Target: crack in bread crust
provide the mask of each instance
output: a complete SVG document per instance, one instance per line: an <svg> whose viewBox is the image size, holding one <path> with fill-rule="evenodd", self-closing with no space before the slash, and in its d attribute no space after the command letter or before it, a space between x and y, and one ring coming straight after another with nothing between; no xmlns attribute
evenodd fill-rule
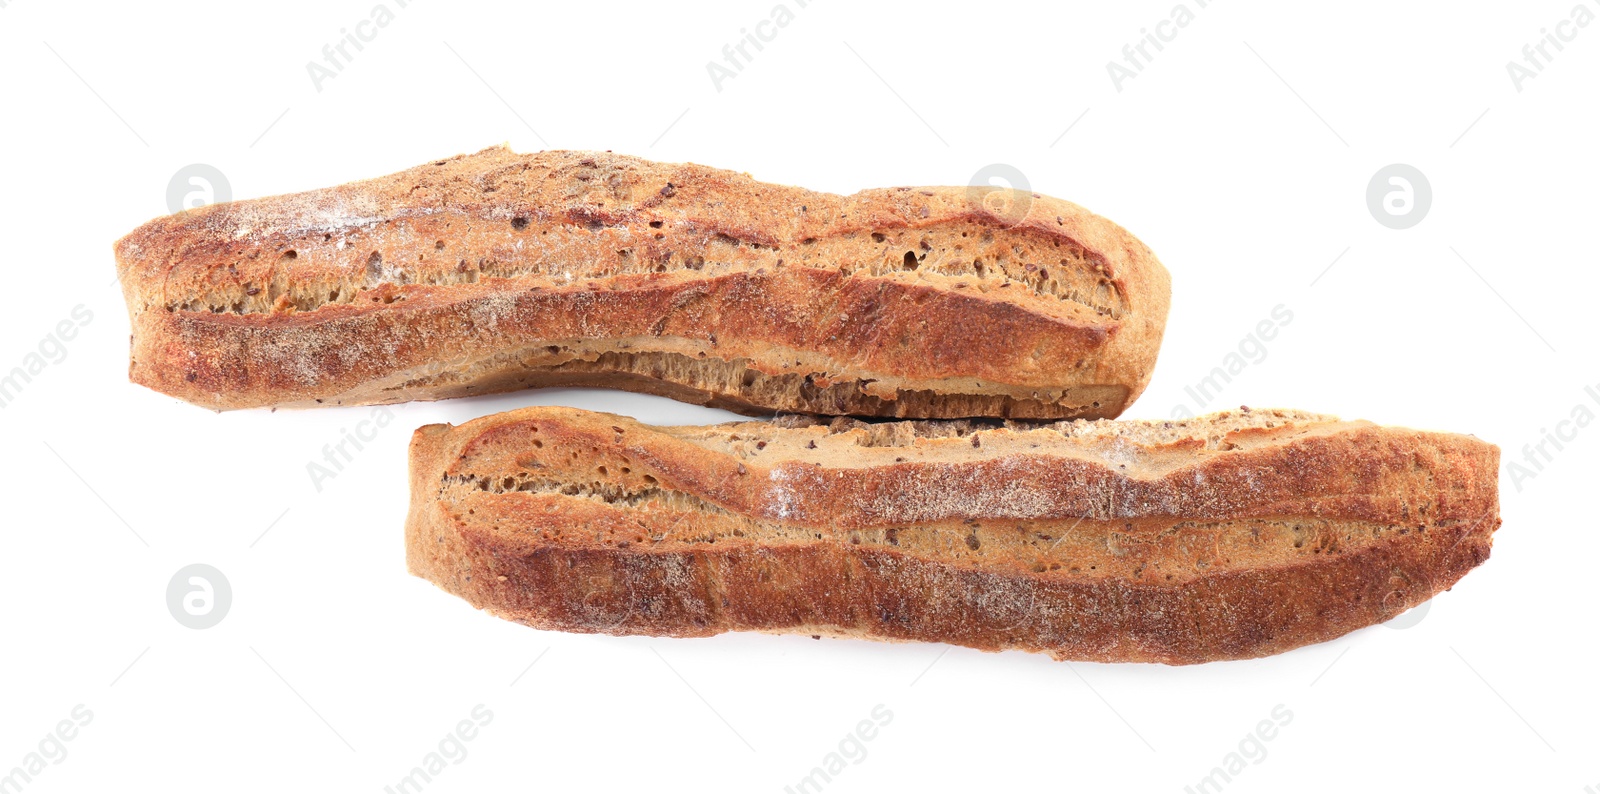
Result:
<svg viewBox="0 0 1600 794"><path fill-rule="evenodd" d="M541 407L418 432L413 442L413 503L407 531L410 569L482 608L529 625L568 631L702 636L733 630L806 631L823 626L832 635L951 642L989 650L1013 648L1051 653L1059 658L1180 663L1264 655L1327 639L1387 619L1441 592L1487 558L1497 517L1497 449L1469 437L1379 427L1284 410L1228 413L1182 422L1067 422L1052 424L957 422L869 423L801 419L655 429L618 416Z"/></svg>
<svg viewBox="0 0 1600 794"><path fill-rule="evenodd" d="M846 231L829 238L771 244L741 240L728 233L679 220L668 232L651 232L654 215L637 211L611 216L601 225L586 217L549 218L547 213L535 213L564 240L524 232L528 226L458 211L420 213L402 210L383 223L385 233L347 231L336 243L328 233L280 231L247 241L207 240L179 251L168 274L202 268L230 273L231 278L199 282L189 278L167 283L161 309L233 315L310 312L333 305L404 301L420 287L473 284L488 279L512 280L514 288L559 287L581 280L687 271L707 276L789 267L832 269L848 276L907 276L915 280L978 291L1012 290L1072 304L1060 310L1072 316L1120 318L1129 306L1122 287L1106 278L1099 260L1080 246L1025 229L1013 232L976 218L873 232ZM500 234L484 248L454 249L449 245L413 252L411 240L453 237L452 227L492 226ZM316 281L275 278L283 270L299 273L320 267ZM829 256L834 241L863 249L856 257ZM265 264L274 258L291 268ZM1036 303L1039 308L1052 308L1049 300Z"/></svg>
<svg viewBox="0 0 1600 794"><path fill-rule="evenodd" d="M210 207L153 221L119 241L116 256L133 327L130 376L143 385L212 408L382 402L515 388L516 380L474 364L511 351L584 340L607 352L748 362L747 371L814 383L824 393L793 398L793 388L707 389L666 376L654 389L774 410L938 417L971 410L1034 418L1114 416L1142 390L1152 370L1167 311L1169 277L1147 248L1118 226L1066 202L1037 196L1027 217L1015 225L969 203L962 188L885 189L840 196L755 182L746 176L690 165L658 164L606 153L554 152L523 156L496 149L342 187ZM376 388L405 372L448 365L455 385ZM649 375L617 370L617 385L650 389ZM853 383L853 395L829 391L830 385ZM671 374L695 367L655 367Z"/></svg>

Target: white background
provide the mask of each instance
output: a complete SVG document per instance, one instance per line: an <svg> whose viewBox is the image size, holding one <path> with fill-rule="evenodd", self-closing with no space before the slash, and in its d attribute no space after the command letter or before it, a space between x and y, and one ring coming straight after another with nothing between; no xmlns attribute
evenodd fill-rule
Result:
<svg viewBox="0 0 1600 794"><path fill-rule="evenodd" d="M1594 565L1600 422L1583 429L1532 478L1502 477L1504 522L1491 560L1417 616L1272 658L1185 668L1057 663L1038 655L757 635L681 640L561 635L498 621L404 572L405 448L414 426L552 402L622 412L656 423L709 423L731 415L626 393L551 391L403 406L355 462L318 492L306 466L374 409L212 414L126 382L127 317L113 276L112 241L167 209L167 181L191 162L217 166L238 199L303 190L386 173L508 140L517 151L588 147L748 171L759 179L839 192L886 185L963 184L990 162L1019 167L1035 190L1081 203L1141 235L1173 273L1173 308L1154 382L1128 418L1240 405L1292 407L1487 438L1514 460L1580 405L1598 414L1595 241L1600 21L1582 29L1519 91L1505 68L1578 2L1285 4L1223 0L1205 8L1119 92L1105 69L1176 3L875 5L785 0L796 18L717 91L705 65L771 13L775 0L708 3L410 3L333 79L316 89L305 68L376 2L88 3L0 1L0 87L6 304L0 373L20 364L80 304L93 318L1 412L6 513L0 555L0 775L22 761L80 703L94 718L24 791L379 791L396 784L480 703L495 716L426 792L524 790L780 791L797 784L879 703L894 717L825 791L1180 791L1199 782L1281 703L1294 717L1224 789L1230 792L1387 790L1600 791ZM1399 232L1376 223L1364 200L1368 179L1391 162L1417 166L1432 184L1433 206L1419 226ZM233 585L232 611L208 631L179 626L164 603L169 577L194 561L216 566ZM1185 393L1281 303L1294 319L1216 400L1202 407Z"/></svg>

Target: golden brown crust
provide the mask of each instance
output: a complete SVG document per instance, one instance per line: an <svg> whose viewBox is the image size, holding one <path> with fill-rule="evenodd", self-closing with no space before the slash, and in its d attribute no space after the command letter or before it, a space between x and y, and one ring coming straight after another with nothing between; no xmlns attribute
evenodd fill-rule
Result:
<svg viewBox="0 0 1600 794"><path fill-rule="evenodd" d="M133 326L130 378L146 386L210 408L390 402L484 393L549 384L619 385L742 410L919 417L980 415L1043 418L1115 416L1142 391L1154 365L1168 307L1169 276L1147 248L1121 228L1070 203L1037 195L1016 224L956 188L893 188L842 196L756 182L747 176L688 164L661 164L608 153L559 151L517 156L503 146L340 187L214 206L151 221L116 244L117 262Z"/></svg>
<svg viewBox="0 0 1600 794"><path fill-rule="evenodd" d="M463 424L424 426L413 438L407 543L409 569L483 609L535 627L578 632L691 636L750 630L946 642L987 650L1023 649L1069 659L1187 663L1261 656L1329 639L1388 619L1444 590L1487 557L1498 525L1497 448L1467 436L1423 432L1285 411L1227 412L1184 422L1064 422L1056 424L781 420L698 427L652 428L623 417L562 408L529 408Z"/></svg>

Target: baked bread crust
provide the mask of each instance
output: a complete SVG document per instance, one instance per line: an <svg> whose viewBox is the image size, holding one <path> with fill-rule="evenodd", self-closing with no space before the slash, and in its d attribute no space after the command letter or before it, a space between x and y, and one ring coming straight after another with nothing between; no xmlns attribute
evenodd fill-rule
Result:
<svg viewBox="0 0 1600 794"><path fill-rule="evenodd" d="M1498 518L1497 447L1467 436L1386 427L1291 411L1239 411L1179 422L863 422L794 417L700 427L652 427L615 415L541 406L417 431L412 441L407 548L410 571L498 616L546 630L689 637L743 630L950 643L990 651L1021 649L1073 660L1191 663L1263 656L1326 640L1387 620L1441 592L1488 558Z"/></svg>
<svg viewBox="0 0 1600 794"><path fill-rule="evenodd" d="M886 188L842 196L758 182L746 175L689 164L662 164L604 152L557 151L520 155L498 146L376 179L304 193L215 205L153 220L116 243L116 260L132 323L130 379L160 392L212 409L381 403L471 395L548 385L618 386L751 413L790 412L911 417L993 416L1043 418L1115 416L1143 390L1153 369L1169 303L1169 276L1147 247L1118 226L1064 200L1004 192L977 201L967 188Z"/></svg>

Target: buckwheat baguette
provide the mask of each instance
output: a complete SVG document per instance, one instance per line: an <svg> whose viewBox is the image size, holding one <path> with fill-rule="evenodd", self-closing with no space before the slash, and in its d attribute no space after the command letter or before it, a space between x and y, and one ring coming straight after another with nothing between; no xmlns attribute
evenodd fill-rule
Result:
<svg viewBox="0 0 1600 794"><path fill-rule="evenodd" d="M465 423L422 427L413 437L407 544L409 570L495 615L546 630L688 637L743 630L950 643L989 651L1020 649L1075 660L1190 663L1261 656L1327 640L1388 619L1440 593L1488 557L1498 519L1497 448L1471 437L1384 427L1289 411L1241 411L1180 422L1064 422L1051 424L833 421L791 418L700 427L650 427L620 416L562 408L529 408Z"/></svg>
<svg viewBox="0 0 1600 794"><path fill-rule="evenodd" d="M1144 389L1154 363L1168 308L1169 276L1146 247L1120 227L1064 200L1000 190L983 197L966 188L890 188L842 196L757 182L746 175L689 164L660 164L610 153L558 151L519 156L503 146L340 187L212 206L151 221L116 243L116 257L133 329L130 378L158 391L213 409L379 403L479 394L546 385L616 386L752 413L780 411L911 417L1001 416L1049 418L1116 415Z"/></svg>

